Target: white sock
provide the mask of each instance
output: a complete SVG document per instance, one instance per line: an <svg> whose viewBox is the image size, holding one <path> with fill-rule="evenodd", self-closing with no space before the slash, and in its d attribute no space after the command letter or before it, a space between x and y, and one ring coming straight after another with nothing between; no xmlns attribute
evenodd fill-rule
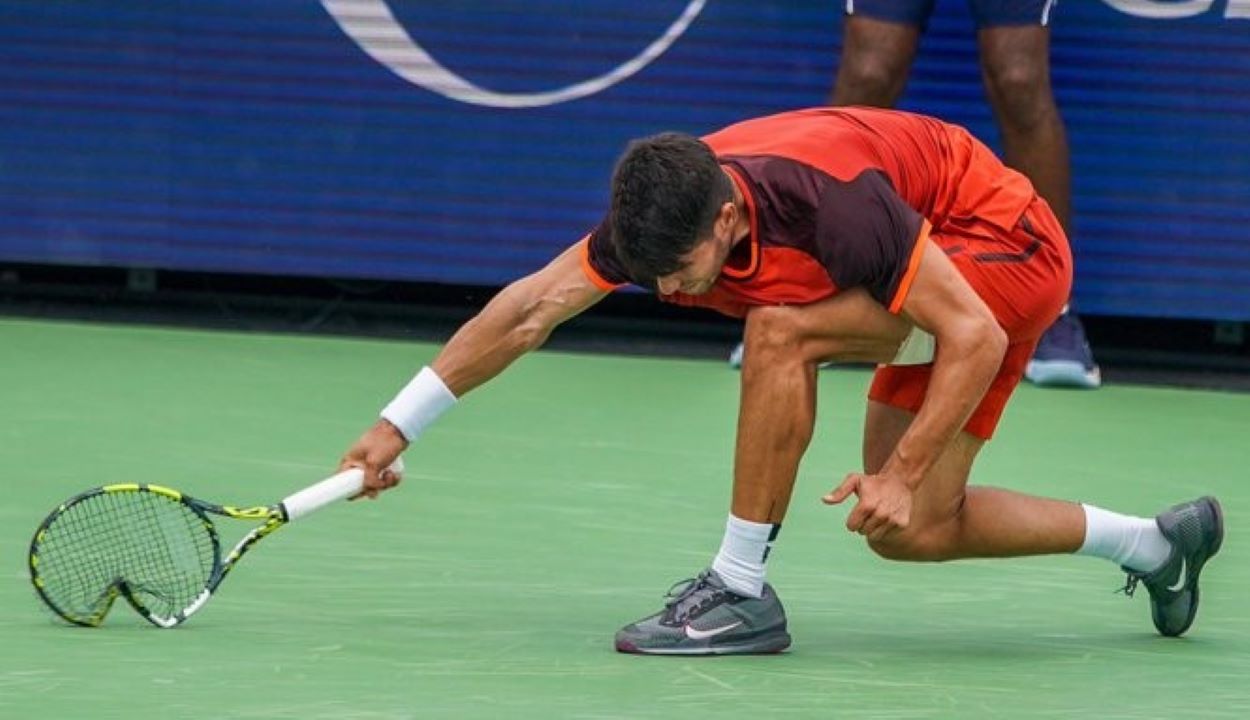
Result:
<svg viewBox="0 0 1250 720"><path fill-rule="evenodd" d="M1172 545L1163 535L1154 520L1118 514L1082 503L1086 521L1085 540L1077 554L1104 558L1139 572L1148 572L1157 569L1168 559L1172 550Z"/></svg>
<svg viewBox="0 0 1250 720"><path fill-rule="evenodd" d="M731 514L728 518L721 547L712 565L713 570L724 580L728 588L741 595L757 598L762 597L765 574L764 564L781 525L758 523L739 519Z"/></svg>

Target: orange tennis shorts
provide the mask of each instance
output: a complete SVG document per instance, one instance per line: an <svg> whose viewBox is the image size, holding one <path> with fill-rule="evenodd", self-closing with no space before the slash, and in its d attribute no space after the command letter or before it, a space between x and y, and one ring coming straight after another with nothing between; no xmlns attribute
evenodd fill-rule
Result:
<svg viewBox="0 0 1250 720"><path fill-rule="evenodd" d="M1068 301L1072 279L1072 255L1065 233L1046 201L1037 197L1009 232L979 219L951 221L934 230L930 237L942 247L964 277L992 311L1008 337L1009 344L998 373L964 427L965 432L989 440L1044 331L1052 324ZM932 371L932 364L909 366L882 366L876 371L869 393L869 399L915 413L919 411L925 398Z"/></svg>

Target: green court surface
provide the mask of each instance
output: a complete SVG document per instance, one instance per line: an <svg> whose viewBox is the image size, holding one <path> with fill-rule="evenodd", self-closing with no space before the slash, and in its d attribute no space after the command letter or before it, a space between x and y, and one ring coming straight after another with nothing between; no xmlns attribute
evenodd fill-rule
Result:
<svg viewBox="0 0 1250 720"><path fill-rule="evenodd" d="M1070 557L905 566L877 559L841 527L846 510L821 506L818 497L857 464L866 371L822 371L819 426L769 573L788 609L795 646L780 656L679 659L617 655L610 645L615 628L657 608L666 587L706 566L718 545L727 509L738 376L718 362L539 353L467 399L409 451L406 483L379 500L331 507L264 540L240 565L205 609L179 630L155 630L120 603L101 629L71 628L54 622L36 601L25 566L30 533L57 501L87 486L126 481L162 483L207 499L236 504L268 503L331 472L342 451L435 348L425 344L0 320L2 383L0 542L7 569L0 597L0 718L303 718L552 717L1147 718L1250 717L1250 542L1240 529L1250 522L1250 395L1116 386L1090 393L1020 389L974 480L1151 515L1173 502L1212 492L1222 499L1229 531L1222 552L1203 577L1204 606L1190 637L1168 641L1153 634L1144 590L1131 600L1114 593L1124 578L1106 561ZM220 522L232 540L247 523Z"/></svg>

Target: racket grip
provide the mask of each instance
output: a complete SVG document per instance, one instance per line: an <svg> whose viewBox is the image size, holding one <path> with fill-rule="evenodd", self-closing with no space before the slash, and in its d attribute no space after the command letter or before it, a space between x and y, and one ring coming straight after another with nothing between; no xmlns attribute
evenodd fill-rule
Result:
<svg viewBox="0 0 1250 720"><path fill-rule="evenodd" d="M288 496L281 503L289 522L318 510L325 506L351 497L361 492L364 484L364 472L359 468L351 468ZM404 468L402 458L398 458L387 469L402 475Z"/></svg>

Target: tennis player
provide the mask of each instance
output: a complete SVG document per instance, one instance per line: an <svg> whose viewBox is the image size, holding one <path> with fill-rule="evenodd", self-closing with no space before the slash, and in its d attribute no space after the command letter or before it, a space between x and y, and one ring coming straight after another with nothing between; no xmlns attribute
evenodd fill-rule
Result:
<svg viewBox="0 0 1250 720"><path fill-rule="evenodd" d="M1222 543L1222 510L1212 497L1176 505L1153 518L1130 517L1089 505L966 484L976 456L992 434L1036 344L1067 302L1073 261L1061 224L1024 176L1008 168L964 129L925 116L868 108L820 108L745 121L701 138L669 133L634 141L619 160L612 180L610 212L599 226L541 270L506 287L399 393L341 462L365 469L370 496L395 482L378 474L461 396L495 376L524 353L540 346L556 326L628 282L656 292L661 300L745 318L745 351L731 509L721 547L709 566L668 599L661 610L619 630L614 643L621 652L688 655L779 652L791 644L783 606L765 578L765 563L788 507L799 462L813 434L817 364L833 359L880 362L868 395L861 471L851 472L822 499L831 506L856 498L844 524L877 554L891 560L920 561L1074 553L1106 558L1128 571L1127 592L1146 586L1157 631L1172 637L1187 631L1197 612L1199 573Z"/></svg>

